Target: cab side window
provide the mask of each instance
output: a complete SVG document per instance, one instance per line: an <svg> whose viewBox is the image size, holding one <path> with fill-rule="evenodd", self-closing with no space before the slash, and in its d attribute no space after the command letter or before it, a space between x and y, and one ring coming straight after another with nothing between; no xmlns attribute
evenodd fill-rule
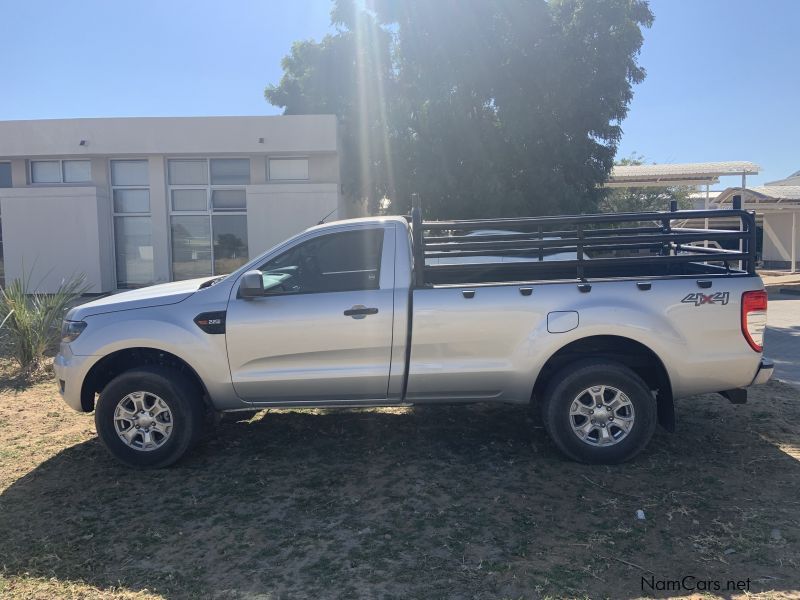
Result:
<svg viewBox="0 0 800 600"><path fill-rule="evenodd" d="M265 290L270 294L335 292L378 289L381 257L384 233L383 229L366 229L323 235L298 245L261 266Z"/></svg>

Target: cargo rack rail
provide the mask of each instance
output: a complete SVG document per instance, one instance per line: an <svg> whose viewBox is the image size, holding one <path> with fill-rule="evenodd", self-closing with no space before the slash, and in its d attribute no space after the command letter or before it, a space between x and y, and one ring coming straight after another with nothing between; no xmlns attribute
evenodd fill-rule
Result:
<svg viewBox="0 0 800 600"><path fill-rule="evenodd" d="M590 278L666 276L707 274L754 275L756 266L756 213L741 209L741 196L734 196L732 209L680 210L673 200L669 211L465 220L423 221L419 195L413 194L411 214L405 218L411 223L415 287L452 283L476 283L490 281L525 281L555 279L574 279L583 282ZM739 218L739 229L694 229L672 226L674 220L723 218ZM575 254L575 259L546 260L555 252ZM469 262L469 257L481 257L481 262ZM504 262L504 257L513 257L515 262Z"/></svg>

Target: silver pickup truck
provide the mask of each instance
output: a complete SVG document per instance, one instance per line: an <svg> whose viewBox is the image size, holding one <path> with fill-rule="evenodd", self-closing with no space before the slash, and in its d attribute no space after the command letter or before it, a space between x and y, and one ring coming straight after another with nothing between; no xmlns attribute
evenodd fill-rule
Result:
<svg viewBox="0 0 800 600"><path fill-rule="evenodd" d="M161 467L175 462L199 440L209 414L276 407L361 407L480 402L531 404L540 411L546 430L564 455L588 463L614 463L630 459L645 447L658 424L674 429L674 399L718 391L734 402L744 402L748 386L767 381L773 365L761 356L768 299L755 269L755 222L753 214L742 210L690 211L463 221L422 221L418 206L409 217L378 217L335 222L311 228L277 246L227 276L163 284L101 298L73 308L65 318L55 370L59 391L70 408L94 413L98 435L115 458L135 467ZM685 229L673 226L677 219L740 218L740 230Z"/></svg>

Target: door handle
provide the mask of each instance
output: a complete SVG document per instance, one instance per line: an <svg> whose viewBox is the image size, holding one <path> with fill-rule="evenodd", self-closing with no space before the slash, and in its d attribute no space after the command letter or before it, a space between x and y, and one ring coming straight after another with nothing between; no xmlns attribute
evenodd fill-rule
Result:
<svg viewBox="0 0 800 600"><path fill-rule="evenodd" d="M369 308L363 305L356 305L344 311L344 316L349 316L355 319L362 319L369 315L375 314L379 313L378 308Z"/></svg>

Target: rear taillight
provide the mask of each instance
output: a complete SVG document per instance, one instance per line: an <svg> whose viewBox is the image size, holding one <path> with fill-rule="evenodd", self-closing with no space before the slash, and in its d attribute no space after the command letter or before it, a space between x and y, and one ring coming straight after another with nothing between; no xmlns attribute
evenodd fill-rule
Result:
<svg viewBox="0 0 800 600"><path fill-rule="evenodd" d="M763 290L757 291L748 291L743 293L741 307L741 324L742 332L749 345L757 352L763 351L763 341L767 320L767 293Z"/></svg>

